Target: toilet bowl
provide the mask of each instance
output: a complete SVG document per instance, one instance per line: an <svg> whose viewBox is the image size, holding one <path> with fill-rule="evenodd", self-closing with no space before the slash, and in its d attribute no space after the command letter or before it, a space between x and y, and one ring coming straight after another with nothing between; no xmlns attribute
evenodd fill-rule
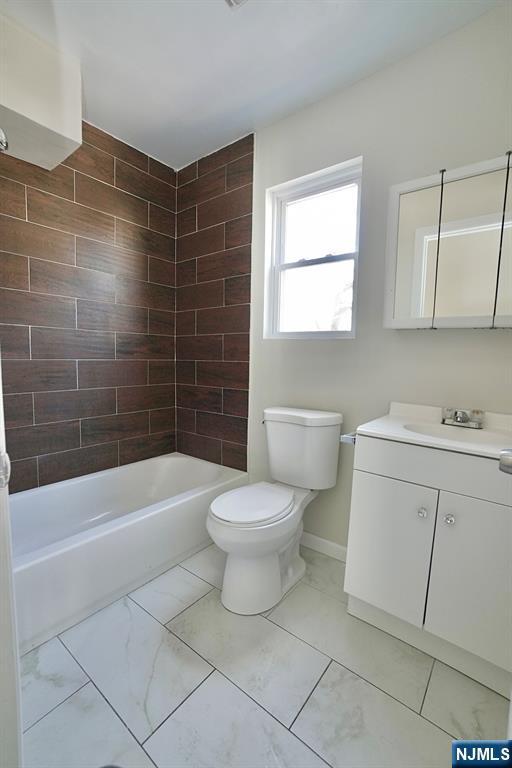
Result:
<svg viewBox="0 0 512 768"><path fill-rule="evenodd" d="M264 411L271 473L276 482L259 482L229 491L213 500L207 518L207 530L214 543L227 554L221 599L227 609L240 614L256 614L271 609L304 574L305 564L300 556L299 547L303 529L302 521L305 508L317 495L319 490L333 486L336 482L340 433L342 416L337 413L285 408L269 408Z"/></svg>

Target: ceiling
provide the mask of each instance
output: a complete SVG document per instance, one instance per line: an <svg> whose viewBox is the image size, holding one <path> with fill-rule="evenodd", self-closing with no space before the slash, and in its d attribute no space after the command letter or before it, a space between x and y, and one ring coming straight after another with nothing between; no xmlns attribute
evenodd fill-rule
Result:
<svg viewBox="0 0 512 768"><path fill-rule="evenodd" d="M84 118L172 167L178 168L337 89L347 86L478 17L496 4L495 0L265 0L250 0L236 9L230 9L224 0L0 0L0 9L58 47L75 53L81 60L83 80Z"/></svg>

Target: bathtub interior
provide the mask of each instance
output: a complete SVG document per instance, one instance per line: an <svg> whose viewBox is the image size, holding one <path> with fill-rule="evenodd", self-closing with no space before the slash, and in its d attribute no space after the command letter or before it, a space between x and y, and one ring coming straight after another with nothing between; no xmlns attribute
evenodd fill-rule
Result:
<svg viewBox="0 0 512 768"><path fill-rule="evenodd" d="M14 494L10 498L13 546L15 559L55 543L164 501L176 498L183 494L222 482L232 475L245 474L225 467L178 453L173 453L76 478L39 488Z"/></svg>

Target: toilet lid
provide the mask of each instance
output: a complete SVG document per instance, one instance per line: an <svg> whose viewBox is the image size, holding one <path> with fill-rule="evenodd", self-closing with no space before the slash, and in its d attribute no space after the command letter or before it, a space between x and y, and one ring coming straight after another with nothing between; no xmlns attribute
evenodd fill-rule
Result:
<svg viewBox="0 0 512 768"><path fill-rule="evenodd" d="M210 508L213 515L220 520L237 525L252 525L272 522L286 515L293 506L294 498L293 491L285 487L265 482L261 482L234 489L223 494L213 501Z"/></svg>

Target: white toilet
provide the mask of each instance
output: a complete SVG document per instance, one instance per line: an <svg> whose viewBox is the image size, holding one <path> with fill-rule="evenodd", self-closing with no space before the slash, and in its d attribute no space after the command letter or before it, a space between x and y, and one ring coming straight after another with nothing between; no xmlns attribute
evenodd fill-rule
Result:
<svg viewBox="0 0 512 768"><path fill-rule="evenodd" d="M211 505L207 519L207 529L213 541L227 554L221 601L228 610L241 614L257 614L272 608L304 574L305 564L298 551L303 529L302 520L305 508L320 490L336 485L340 433L343 416L339 413L278 407L264 409L264 414L270 470L274 483L260 482L232 490L216 498Z"/></svg>

